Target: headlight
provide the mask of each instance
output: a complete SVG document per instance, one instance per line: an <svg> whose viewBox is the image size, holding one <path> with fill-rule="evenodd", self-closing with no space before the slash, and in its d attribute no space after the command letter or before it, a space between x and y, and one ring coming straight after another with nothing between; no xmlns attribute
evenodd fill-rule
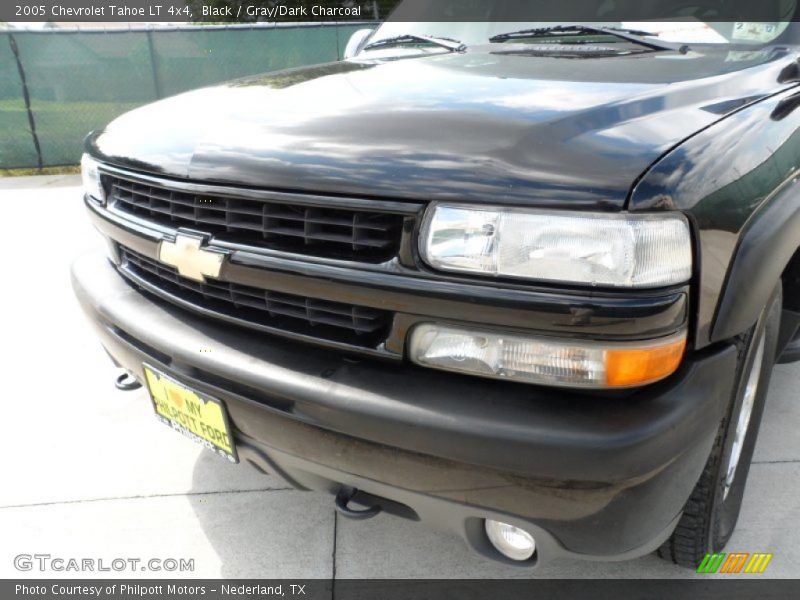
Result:
<svg viewBox="0 0 800 600"><path fill-rule="evenodd" d="M86 193L93 198L101 203L105 203L105 191L103 188L98 168L99 163L87 154L83 154L81 160L81 173L83 186Z"/></svg>
<svg viewBox="0 0 800 600"><path fill-rule="evenodd" d="M641 342L609 342L570 340L483 331L452 326L425 323L414 327L409 342L409 356L412 361L422 366L450 371L535 384L591 388L621 388L644 385L665 378L677 369L683 356L686 342L686 331L664 338Z"/></svg>
<svg viewBox="0 0 800 600"><path fill-rule="evenodd" d="M632 213L617 214L526 209L476 208L457 205L434 204L427 213L420 240L420 252L425 262L435 269L489 276L602 286L635 288L668 286L689 281L692 270L691 238L687 220L679 213L638 214Z"/></svg>

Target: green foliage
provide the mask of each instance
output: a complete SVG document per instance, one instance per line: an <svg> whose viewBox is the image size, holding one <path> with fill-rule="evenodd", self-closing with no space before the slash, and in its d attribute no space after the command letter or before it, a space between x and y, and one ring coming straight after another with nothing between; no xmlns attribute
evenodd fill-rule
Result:
<svg viewBox="0 0 800 600"><path fill-rule="evenodd" d="M11 169L0 169L0 178L5 177L31 176L34 175L51 175L74 174L80 173L80 166L75 165L73 166L51 167L45 167L41 169L35 168Z"/></svg>

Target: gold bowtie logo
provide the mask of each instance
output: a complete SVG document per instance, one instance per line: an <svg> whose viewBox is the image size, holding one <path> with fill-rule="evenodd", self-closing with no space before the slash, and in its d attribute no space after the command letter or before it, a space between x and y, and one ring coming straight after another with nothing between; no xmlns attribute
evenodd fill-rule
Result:
<svg viewBox="0 0 800 600"><path fill-rule="evenodd" d="M203 239L179 234L173 243L167 240L161 241L159 248L159 258L161 262L176 268L181 276L200 282L205 282L207 277L218 278L226 254L202 248Z"/></svg>

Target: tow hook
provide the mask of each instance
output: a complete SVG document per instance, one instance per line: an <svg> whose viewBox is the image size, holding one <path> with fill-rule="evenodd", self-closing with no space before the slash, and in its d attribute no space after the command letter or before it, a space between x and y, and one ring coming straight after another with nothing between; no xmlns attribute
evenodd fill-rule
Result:
<svg viewBox="0 0 800 600"><path fill-rule="evenodd" d="M142 385L129 370L124 372L115 379L115 387L122 391L131 391L136 390L142 387Z"/></svg>
<svg viewBox="0 0 800 600"><path fill-rule="evenodd" d="M376 505L363 509L353 509L348 507L349 502L355 497L358 492L357 488L346 486L342 486L337 493L335 500L335 508L340 514L348 518L362 520L372 518L381 512L381 507Z"/></svg>

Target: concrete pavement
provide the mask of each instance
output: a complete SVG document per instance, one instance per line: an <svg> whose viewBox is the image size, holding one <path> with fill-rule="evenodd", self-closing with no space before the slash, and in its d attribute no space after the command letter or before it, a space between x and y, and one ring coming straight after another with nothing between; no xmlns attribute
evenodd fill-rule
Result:
<svg viewBox="0 0 800 600"><path fill-rule="evenodd" d="M331 497L289 490L281 481L244 466L231 466L172 432L155 420L144 392L120 393L112 385L117 372L101 349L71 294L68 265L76 255L100 246L100 240L84 217L76 175L0 179L0 207L5 225L0 246L6 261L0 305L0 371L4 380L0 475L0 577L26 576L13 568L13 557L23 553L107 560L121 557L194 559L195 572L177 573L146 572L146 576L307 578L321 577L531 577L530 571L497 565L473 555L456 539L387 515L360 523L336 518ZM775 554L765 576L796 577L800 574L800 499L800 365L777 366L739 525L728 550ZM555 562L536 572L536 577L690 577L694 574L651 556L625 563Z"/></svg>

